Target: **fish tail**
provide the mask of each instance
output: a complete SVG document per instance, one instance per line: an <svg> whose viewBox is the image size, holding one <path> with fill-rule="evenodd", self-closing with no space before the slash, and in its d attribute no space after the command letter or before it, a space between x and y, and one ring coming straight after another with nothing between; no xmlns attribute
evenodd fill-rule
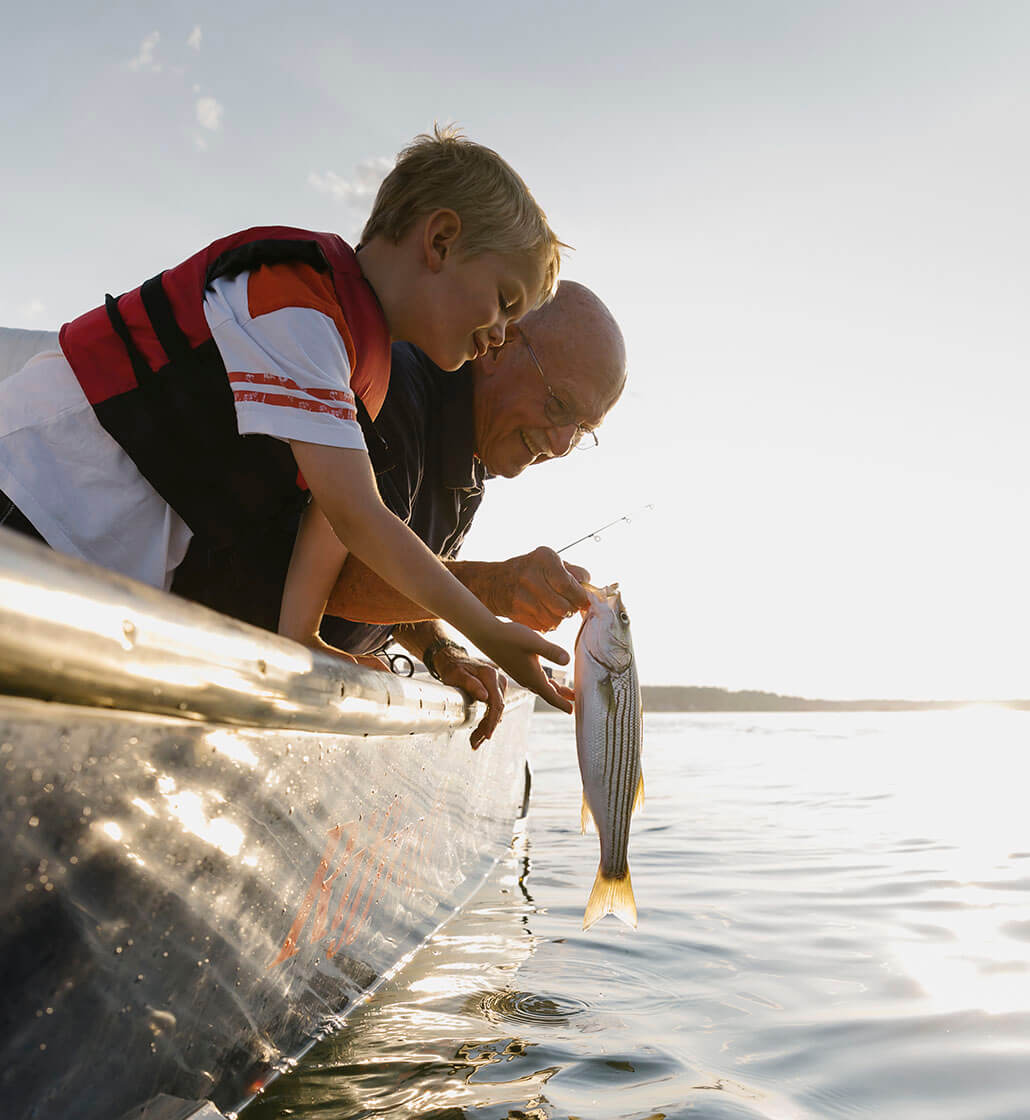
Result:
<svg viewBox="0 0 1030 1120"><path fill-rule="evenodd" d="M618 878L605 876L603 869L599 867L583 918L583 929L587 930L602 917L611 913L633 928L637 928L637 912L628 865L625 874Z"/></svg>

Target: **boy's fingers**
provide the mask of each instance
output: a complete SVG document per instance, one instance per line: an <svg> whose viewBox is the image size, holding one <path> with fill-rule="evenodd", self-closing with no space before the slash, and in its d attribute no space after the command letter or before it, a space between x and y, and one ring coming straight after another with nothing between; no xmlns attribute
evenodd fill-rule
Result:
<svg viewBox="0 0 1030 1120"><path fill-rule="evenodd" d="M539 669L539 676L530 687L543 699L552 706L568 714L573 713L573 705L555 688L554 683Z"/></svg>
<svg viewBox="0 0 1030 1120"><path fill-rule="evenodd" d="M567 714L572 714L574 710L572 703L562 697L556 690L552 689L549 694L541 692L540 694L544 700L557 709Z"/></svg>
<svg viewBox="0 0 1030 1120"><path fill-rule="evenodd" d="M539 639L538 650L539 654L551 661L563 666L569 663L570 657L567 651L563 648L542 638Z"/></svg>

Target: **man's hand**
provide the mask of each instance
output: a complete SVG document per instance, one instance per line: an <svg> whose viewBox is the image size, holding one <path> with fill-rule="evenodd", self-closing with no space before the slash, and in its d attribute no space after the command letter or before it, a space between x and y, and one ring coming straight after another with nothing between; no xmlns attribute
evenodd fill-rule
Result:
<svg viewBox="0 0 1030 1120"><path fill-rule="evenodd" d="M491 737L499 722L503 713L507 679L496 666L475 658L463 651L450 646L444 646L433 656L433 665L442 683L461 689L476 699L485 702L487 707L484 717L471 734L471 745L474 750Z"/></svg>
<svg viewBox="0 0 1030 1120"><path fill-rule="evenodd" d="M551 548L540 547L531 552L502 562L446 560L448 569L494 613L543 632L554 629L566 618L588 605L588 600L579 583L589 580L589 572L584 568L564 563ZM415 624L430 618L431 613L402 596L353 556L349 555L329 599L325 612L359 622L382 624Z"/></svg>
<svg viewBox="0 0 1030 1120"><path fill-rule="evenodd" d="M589 572L584 568L564 563L552 549L542 546L529 553L492 565L490 596L485 600L494 612L539 631L550 631L571 615L589 605L589 600L580 583L589 581Z"/></svg>

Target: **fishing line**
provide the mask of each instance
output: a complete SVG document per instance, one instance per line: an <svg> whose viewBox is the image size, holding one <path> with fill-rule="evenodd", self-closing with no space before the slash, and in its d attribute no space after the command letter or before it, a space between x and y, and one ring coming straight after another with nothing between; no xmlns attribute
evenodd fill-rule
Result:
<svg viewBox="0 0 1030 1120"><path fill-rule="evenodd" d="M638 510L624 514L608 523L590 532L555 551L559 554L589 539L600 541L600 534L613 526L622 522L631 522L632 518L637 515L655 508L654 503L649 503Z"/></svg>

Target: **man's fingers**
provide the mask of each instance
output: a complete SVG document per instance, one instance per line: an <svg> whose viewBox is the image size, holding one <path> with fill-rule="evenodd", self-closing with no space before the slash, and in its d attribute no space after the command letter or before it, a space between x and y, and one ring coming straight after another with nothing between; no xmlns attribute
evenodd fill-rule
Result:
<svg viewBox="0 0 1030 1120"><path fill-rule="evenodd" d="M507 683L506 678L490 666L482 665L479 675L470 670L465 671L463 681L458 685L477 699L486 703L487 709L482 719L470 736L470 743L473 749L477 749L486 740L490 738L498 726L504 710L504 691Z"/></svg>
<svg viewBox="0 0 1030 1120"><path fill-rule="evenodd" d="M590 583L592 579L588 570L577 565L570 564L566 562L564 565L566 569L579 584Z"/></svg>
<svg viewBox="0 0 1030 1120"><path fill-rule="evenodd" d="M473 674L466 672L463 679L456 685L478 700L489 703L489 695L487 689L481 680Z"/></svg>
<svg viewBox="0 0 1030 1120"><path fill-rule="evenodd" d="M559 594L549 585L538 585L535 589L516 596L514 607L519 620L534 629L547 631L554 628L568 616L572 607L569 600Z"/></svg>
<svg viewBox="0 0 1030 1120"><path fill-rule="evenodd" d="M582 585L582 581L578 580L571 572L567 572L568 578L562 585L562 594L565 600L573 611L588 607L590 601Z"/></svg>

